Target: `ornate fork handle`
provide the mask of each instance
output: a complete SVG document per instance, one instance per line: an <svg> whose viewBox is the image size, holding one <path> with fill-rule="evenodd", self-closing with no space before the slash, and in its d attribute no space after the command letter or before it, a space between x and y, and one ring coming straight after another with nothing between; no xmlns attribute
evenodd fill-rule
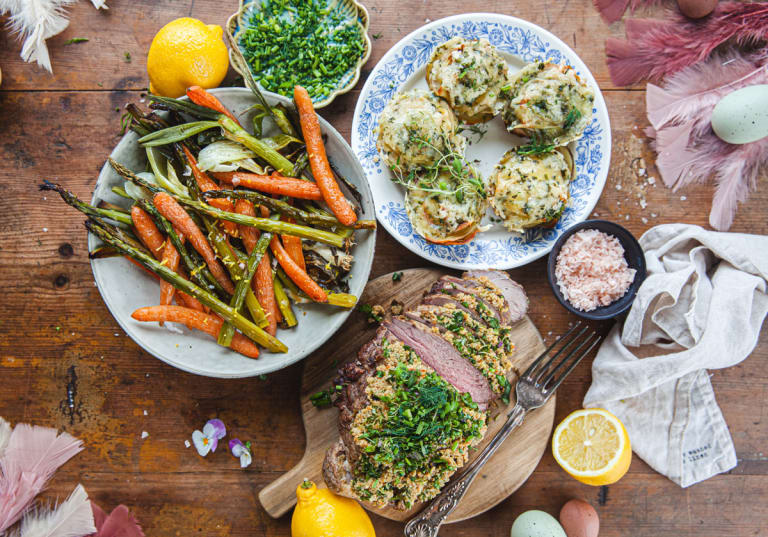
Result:
<svg viewBox="0 0 768 537"><path fill-rule="evenodd" d="M410 521L405 528L405 537L437 537L440 526L447 517L457 506L469 488L474 479L485 464L513 430L522 423L527 410L517 404L510 413L506 422L499 431L470 466L465 469L460 476L447 485L433 501Z"/></svg>

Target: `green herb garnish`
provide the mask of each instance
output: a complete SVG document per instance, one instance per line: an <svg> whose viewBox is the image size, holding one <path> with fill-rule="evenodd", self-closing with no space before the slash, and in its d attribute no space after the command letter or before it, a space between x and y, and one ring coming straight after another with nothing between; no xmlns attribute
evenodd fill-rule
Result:
<svg viewBox="0 0 768 537"><path fill-rule="evenodd" d="M328 389L320 391L313 394L309 397L310 401L315 407L320 408L325 408L331 406L333 403L333 396L342 390L344 386L336 385Z"/></svg>
<svg viewBox="0 0 768 537"><path fill-rule="evenodd" d="M90 40L87 38L73 38L66 41L65 41L64 45L68 45L82 43L87 42Z"/></svg>
<svg viewBox="0 0 768 537"><path fill-rule="evenodd" d="M396 282L397 281L398 281L402 278L403 274L403 272L394 272L392 275L392 280Z"/></svg>
<svg viewBox="0 0 768 537"><path fill-rule="evenodd" d="M563 129L566 130L570 129L582 116L581 112L578 109L572 108L569 111L563 124Z"/></svg>
<svg viewBox="0 0 768 537"><path fill-rule="evenodd" d="M310 400L313 405L318 408L322 408L329 407L332 403L331 394L331 390L324 390L314 394L310 396Z"/></svg>
<svg viewBox="0 0 768 537"><path fill-rule="evenodd" d="M382 316L375 313L372 306L369 304L361 304L358 309L363 313L370 319L376 322L380 322L383 320Z"/></svg>
<svg viewBox="0 0 768 537"><path fill-rule="evenodd" d="M555 149L555 146L547 140L540 136L534 136L529 144L523 145L516 148L517 154L522 156L529 155L536 155L545 154L551 152Z"/></svg>
<svg viewBox="0 0 768 537"><path fill-rule="evenodd" d="M398 477L425 471L435 464L441 464L436 450L445 446L458 446L480 436L483 422L467 413L467 409L477 410L477 406L466 393L461 394L434 372L423 374L401 362L387 373L387 378L395 392L385 412L373 413L367 420L362 438L370 442L362 455L356 471L359 476L367 479L380 477L385 470L391 468Z"/></svg>
<svg viewBox="0 0 768 537"><path fill-rule="evenodd" d="M471 132L473 134L477 135L477 140L475 140L475 143L480 141L488 131L487 125L483 124L478 124L476 125L462 125L458 128L459 133L467 131Z"/></svg>
<svg viewBox="0 0 768 537"><path fill-rule="evenodd" d="M469 194L486 198L485 188L475 169L467 162L462 154L454 151L445 136L423 139L412 133L408 143L417 144L421 147L430 149L439 157L433 165L421 168L418 172L411 170L406 176L398 165L390 167L393 174L393 182L409 189L444 195L454 195L459 202L463 202L465 194Z"/></svg>
<svg viewBox="0 0 768 537"><path fill-rule="evenodd" d="M315 101L326 97L349 72L355 67L365 48L362 30L355 20L348 19L341 9L330 7L322 0L264 0L261 4L261 9L254 10L245 24L238 43L256 79L264 89L288 96L292 95L294 86L303 85Z"/></svg>

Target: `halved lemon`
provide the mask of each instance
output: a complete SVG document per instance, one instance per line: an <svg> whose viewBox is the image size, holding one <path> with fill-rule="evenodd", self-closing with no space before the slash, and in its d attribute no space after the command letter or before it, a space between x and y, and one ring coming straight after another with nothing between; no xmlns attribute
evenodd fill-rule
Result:
<svg viewBox="0 0 768 537"><path fill-rule="evenodd" d="M627 471L631 461L631 444L626 430L618 418L606 410L598 408L576 410L569 415L558 425L553 434L552 447L553 455L558 464L569 474L582 483L598 486L616 483Z"/></svg>

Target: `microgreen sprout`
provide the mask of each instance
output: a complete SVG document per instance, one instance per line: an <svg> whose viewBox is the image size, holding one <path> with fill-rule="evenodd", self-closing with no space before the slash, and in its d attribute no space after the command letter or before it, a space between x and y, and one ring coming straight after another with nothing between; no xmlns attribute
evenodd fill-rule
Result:
<svg viewBox="0 0 768 537"><path fill-rule="evenodd" d="M451 147L450 143L441 135L443 143L430 139L425 139L412 135L409 142L417 144L422 148L429 148L439 156L435 163L429 166L423 167L418 171L412 170L405 176L399 165L390 167L395 177L392 181L411 190L415 190L442 195L454 195L459 203L463 201L467 193L479 195L485 197L484 185L474 169L459 152L452 150L444 151L438 146Z"/></svg>

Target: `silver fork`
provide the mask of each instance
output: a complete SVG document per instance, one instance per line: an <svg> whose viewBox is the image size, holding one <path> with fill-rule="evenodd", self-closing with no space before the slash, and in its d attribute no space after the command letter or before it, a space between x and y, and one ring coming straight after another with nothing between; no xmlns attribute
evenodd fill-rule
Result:
<svg viewBox="0 0 768 537"><path fill-rule="evenodd" d="M520 425L528 412L544 405L563 381L577 365L599 342L601 338L593 331L584 337L589 327L584 327L574 335L582 323L579 322L548 348L534 361L518 380L516 386L517 403L510 412L504 425L474 461L455 479L448 484L421 512L408 522L405 528L405 537L436 537L440 526L448 515L456 508L480 470L514 429ZM546 360L557 345L563 345L550 359ZM570 351L557 361L569 349Z"/></svg>

